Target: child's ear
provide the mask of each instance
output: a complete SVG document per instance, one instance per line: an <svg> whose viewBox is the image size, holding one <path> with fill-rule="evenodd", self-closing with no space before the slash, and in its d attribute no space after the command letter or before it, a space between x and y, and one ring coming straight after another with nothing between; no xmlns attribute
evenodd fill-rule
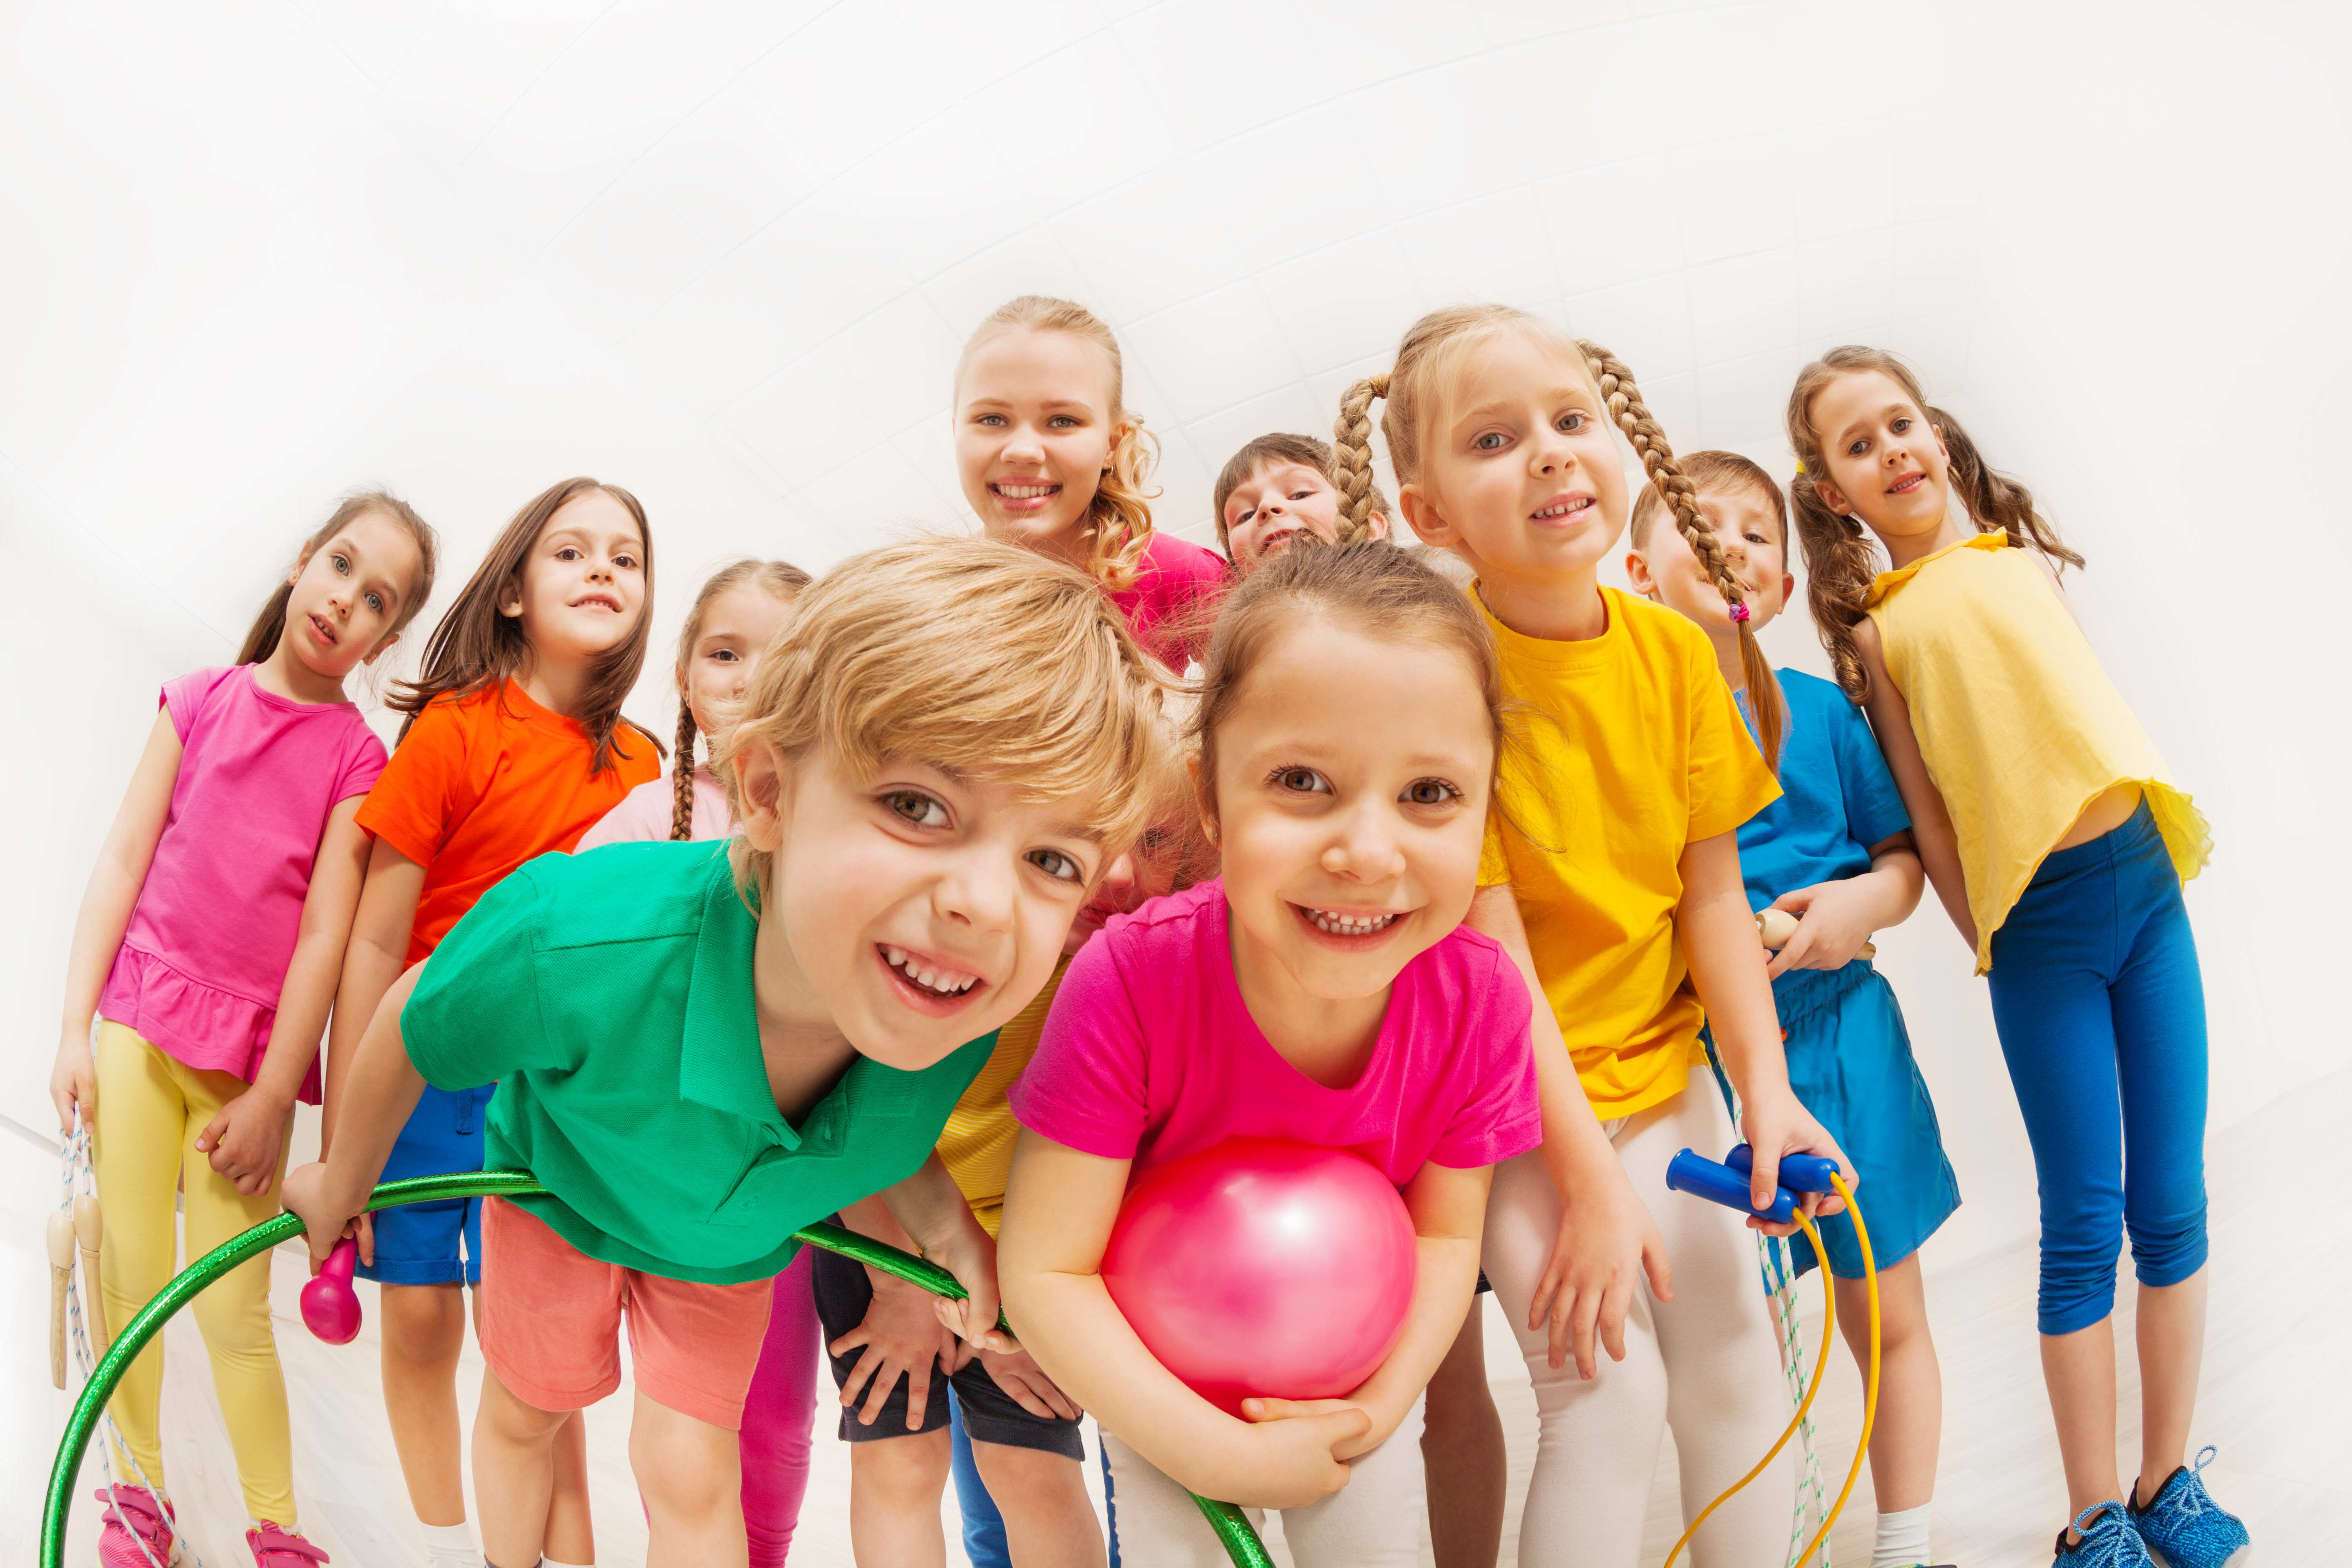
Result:
<svg viewBox="0 0 2352 1568"><path fill-rule="evenodd" d="M285 580L286 584L289 588L298 582L312 556L312 552L307 550L297 557Z"/></svg>
<svg viewBox="0 0 2352 1568"><path fill-rule="evenodd" d="M363 657L362 662L363 667L373 666L379 658L400 640L402 634L395 632L383 639Z"/></svg>
<svg viewBox="0 0 2352 1568"><path fill-rule="evenodd" d="M791 766L766 740L754 740L736 750L727 764L735 770L741 808L740 824L744 836L756 850L772 854L781 845L788 805Z"/></svg>
<svg viewBox="0 0 2352 1568"><path fill-rule="evenodd" d="M1434 548L1449 548L1459 542L1458 532L1437 510L1433 501L1417 484L1406 484L1400 489L1397 500L1408 524L1421 542Z"/></svg>
<svg viewBox="0 0 2352 1568"><path fill-rule="evenodd" d="M1200 753L1196 749L1185 757L1186 773L1193 793L1195 805L1206 840L1213 849L1217 848L1219 833L1213 780L1205 776Z"/></svg>
<svg viewBox="0 0 2352 1568"><path fill-rule="evenodd" d="M1852 503L1833 482L1822 476L1813 476L1812 481L1815 494L1832 511L1841 516L1850 517L1854 514Z"/></svg>
<svg viewBox="0 0 2352 1568"><path fill-rule="evenodd" d="M1371 540L1388 540L1391 536L1391 526L1389 519L1384 513L1373 512L1367 518L1365 538Z"/></svg>
<svg viewBox="0 0 2352 1568"><path fill-rule="evenodd" d="M1654 602L1660 602L1659 591L1643 550L1636 548L1628 551L1623 562L1632 588L1639 595Z"/></svg>

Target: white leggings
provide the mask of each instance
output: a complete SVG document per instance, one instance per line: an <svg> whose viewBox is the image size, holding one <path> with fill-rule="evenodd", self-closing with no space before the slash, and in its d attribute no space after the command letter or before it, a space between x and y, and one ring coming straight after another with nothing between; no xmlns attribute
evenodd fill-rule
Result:
<svg viewBox="0 0 2352 1568"><path fill-rule="evenodd" d="M1341 1489L1313 1503L1280 1511L1284 1535L1295 1568L1416 1568L1424 1534L1426 1508L1421 1444L1423 1408L1418 1398L1403 1421L1381 1447L1349 1462L1352 1479ZM1105 1431L1101 1442L1109 1460L1120 1560L1127 1568L1229 1568L1230 1559L1195 1503L1182 1488L1115 1436ZM1264 1510L1246 1510L1253 1526L1264 1530Z"/></svg>
<svg viewBox="0 0 2352 1568"><path fill-rule="evenodd" d="M1632 1182L1659 1226L1672 1267L1674 1300L1660 1303L1643 1283L1624 1321L1625 1361L1601 1360L1597 1378L1582 1383L1572 1360L1558 1371L1549 1366L1546 1331L1524 1329L1534 1289L1554 1246L1561 1210L1538 1153L1523 1155L1496 1168L1487 1215L1483 1264L1529 1366L1538 1409L1538 1443L1520 1530L1517 1561L1527 1568L1636 1568L1663 1427L1670 1423L1675 1437L1684 1522L1761 1458L1792 1414L1753 1238L1735 1211L1665 1188L1665 1167L1684 1146L1718 1160L1734 1141L1727 1114L1705 1068L1696 1068L1685 1091L1661 1106L1603 1124ZM1693 1545L1696 1568L1782 1568L1789 1554L1796 1479L1793 1442L1770 1468L1713 1514Z"/></svg>

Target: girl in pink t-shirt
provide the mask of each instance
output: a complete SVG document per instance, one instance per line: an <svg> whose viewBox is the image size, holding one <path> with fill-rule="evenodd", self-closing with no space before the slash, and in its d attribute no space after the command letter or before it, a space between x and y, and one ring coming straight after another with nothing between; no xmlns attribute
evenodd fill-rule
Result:
<svg viewBox="0 0 2352 1568"><path fill-rule="evenodd" d="M787 562L743 559L726 565L704 583L681 629L676 671L681 706L672 776L641 784L578 840L576 854L611 843L725 839L737 831L724 787L709 765L695 763L698 738L717 746L736 719L758 663L812 578ZM739 1431L742 1502L751 1568L782 1568L787 1559L809 1475L821 1330L810 1285L814 1252L805 1249L773 1283L771 1314Z"/></svg>
<svg viewBox="0 0 2352 1568"><path fill-rule="evenodd" d="M1214 552L1154 531L1145 486L1158 449L1139 416L1123 404L1123 364L1117 340L1106 324L1081 304L1042 296L1021 296L992 311L969 339L957 367L952 397L961 489L990 537L1028 548L1085 569L1103 585L1146 650L1179 676L1200 656L1228 576L1226 563Z"/></svg>
<svg viewBox="0 0 2352 1568"><path fill-rule="evenodd" d="M382 491L353 495L308 540L253 626L234 667L201 669L163 685L158 716L83 898L71 942L61 1036L50 1090L63 1129L88 1128L105 1217L97 1310L119 1329L173 1277L175 1188L184 1188L187 1251L192 1259L276 1214L294 1102L319 1102L318 1047L336 987L369 851L356 810L385 763L385 749L342 692L348 675L383 654L427 600L434 574L435 534L409 506ZM296 1532L287 1404L269 1321L267 1255L240 1266L198 1298L195 1309L252 1524L245 1538L258 1568L303 1568L326 1557ZM170 1560L175 1534L157 1424L163 1345L156 1341L133 1362L110 1406L131 1484L108 1488L99 1559L110 1568Z"/></svg>
<svg viewBox="0 0 2352 1568"><path fill-rule="evenodd" d="M1098 1418L1113 1471L1123 1553L1139 1561L1215 1558L1213 1537L1182 1489L1284 1512L1285 1535L1300 1567L1415 1562L1423 1511L1419 1398L1471 1306L1491 1166L1541 1142L1528 988L1501 947L1461 924L1470 904L1502 729L1496 654L1468 599L1418 561L1382 543L1288 551L1235 590L1217 625L1197 719L1196 795L1224 876L1111 921L1071 963L1035 1057L1011 1098L1022 1125L999 1247L1007 1313L1046 1373ZM1384 1364L1345 1401L1249 1400L1240 1421L1190 1391L1142 1348L1097 1277L1102 1255L1131 1175L1238 1135L1285 1139L1360 1153L1401 1187L1420 1237L1418 1279L1403 1333Z"/></svg>

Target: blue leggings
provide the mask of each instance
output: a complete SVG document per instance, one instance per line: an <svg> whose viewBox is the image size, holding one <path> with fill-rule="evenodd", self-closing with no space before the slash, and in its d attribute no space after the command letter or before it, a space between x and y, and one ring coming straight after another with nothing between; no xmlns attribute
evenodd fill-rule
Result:
<svg viewBox="0 0 2352 1568"><path fill-rule="evenodd" d="M2179 879L2145 802L2129 822L2104 837L2049 856L1991 942L1990 999L1998 1032L2035 1157L2042 1221L2038 1315L2043 1335L2066 1335L2103 1321L2112 1312L2118 1252L2126 1231L2139 1282L2158 1287L2182 1282L2202 1268L2208 1254L2202 1146L2207 1101L2207 1032L2200 973Z"/></svg>

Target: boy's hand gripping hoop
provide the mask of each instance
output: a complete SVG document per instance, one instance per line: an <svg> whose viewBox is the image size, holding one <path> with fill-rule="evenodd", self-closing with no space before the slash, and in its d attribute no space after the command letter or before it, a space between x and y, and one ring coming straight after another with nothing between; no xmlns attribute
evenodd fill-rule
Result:
<svg viewBox="0 0 2352 1568"><path fill-rule="evenodd" d="M1790 1561L1801 1565L1810 1562L1843 1510L1856 1483L1874 1426L1880 1371L1880 1313L1874 1260L1866 1227L1851 1189L1834 1162L1813 1155L1790 1154L1780 1160L1774 1200L1764 1211L1753 1208L1751 1197L1752 1151L1744 1142L1732 1150L1726 1163L1717 1163L1684 1148L1669 1163L1667 1186L1771 1222L1799 1224L1811 1243L1825 1287L1822 1343L1815 1373L1787 1428L1758 1464L1698 1513L1668 1554L1665 1568L1670 1568L1706 1520L1718 1507L1764 1471L1801 1426L1825 1374L1835 1331L1834 1293L1823 1243L1811 1217L1797 1205L1797 1193L1833 1193L1843 1199L1851 1216L1864 1265L1868 1303L1869 1347L1864 1426L1843 1487L1816 1531Z"/></svg>
<svg viewBox="0 0 2352 1568"><path fill-rule="evenodd" d="M190 1264L132 1317L105 1352L73 1406L52 1470L42 1521L38 1563L42 1568L63 1568L67 1524L75 1479L107 1404L130 1364L169 1319L210 1285L245 1261L303 1232L302 1222L293 1214L282 1214L237 1236ZM836 1226L815 1224L794 1232L795 1239L836 1252L952 1300L965 1300L969 1293L942 1268ZM410 1178L378 1186L366 1205L370 1212L413 1203L494 1195L512 1198L543 1194L547 1190L524 1172L480 1172ZM303 1315L311 1331L332 1342L348 1342L359 1327L359 1304L348 1282L355 1244L345 1237L303 1291ZM1271 1558L1240 1507L1193 1497L1236 1568L1274 1568Z"/></svg>

